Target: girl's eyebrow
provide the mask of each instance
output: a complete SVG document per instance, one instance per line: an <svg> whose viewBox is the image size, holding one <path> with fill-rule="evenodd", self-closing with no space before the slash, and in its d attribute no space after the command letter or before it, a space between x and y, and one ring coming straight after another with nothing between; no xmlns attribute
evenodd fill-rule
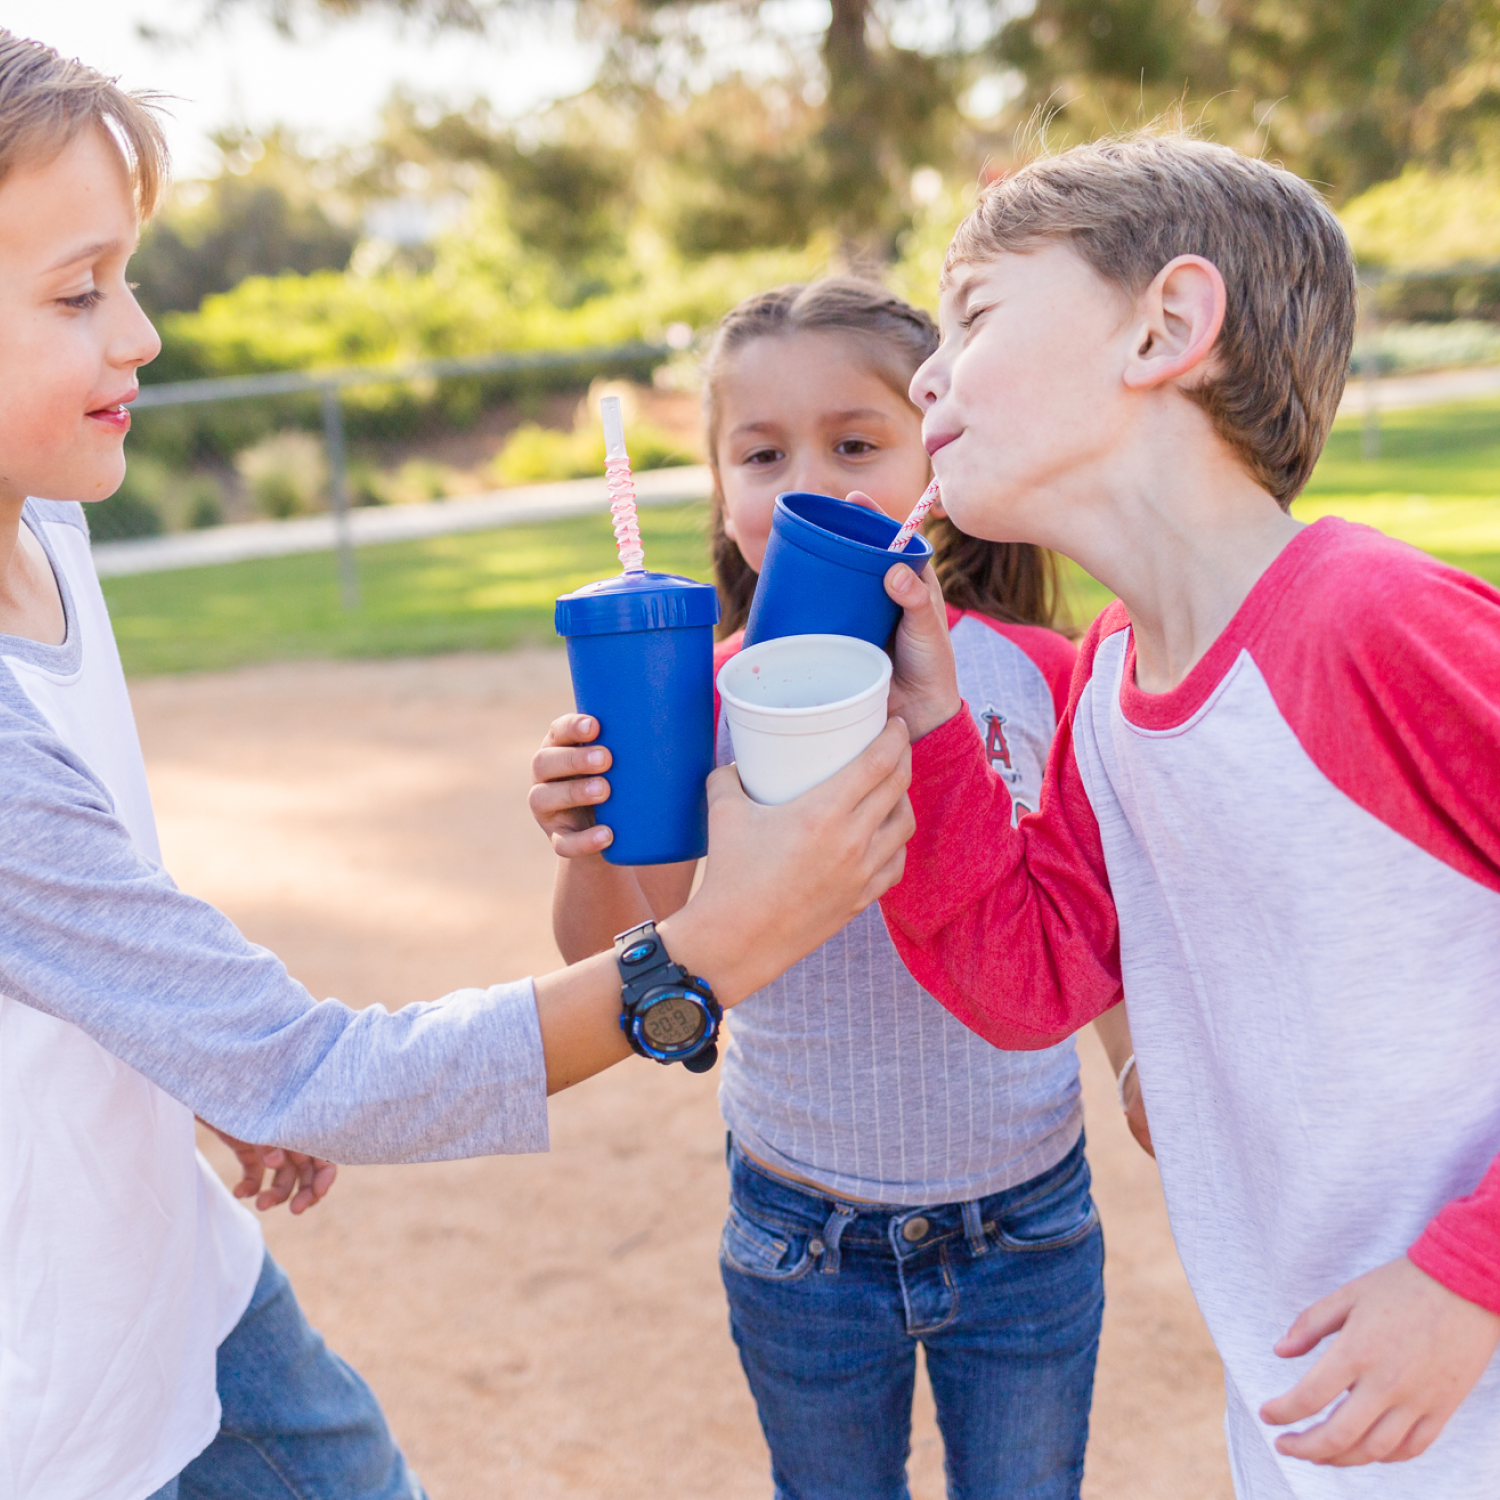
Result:
<svg viewBox="0 0 1500 1500"><path fill-rule="evenodd" d="M756 421L737 424L730 432L728 436L733 437L742 434L765 433L771 433L779 430L780 424L772 421Z"/></svg>
<svg viewBox="0 0 1500 1500"><path fill-rule="evenodd" d="M887 420L890 414L878 408L857 408L849 410L825 414L821 420L827 425L834 425L852 421L873 419Z"/></svg>

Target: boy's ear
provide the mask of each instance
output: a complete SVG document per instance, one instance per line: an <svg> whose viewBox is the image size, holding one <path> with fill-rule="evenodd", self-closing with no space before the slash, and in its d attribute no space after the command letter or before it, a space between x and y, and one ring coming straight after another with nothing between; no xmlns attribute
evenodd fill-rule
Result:
<svg viewBox="0 0 1500 1500"><path fill-rule="evenodd" d="M1198 255L1179 256L1164 266L1138 300L1135 327L1136 346L1128 358L1123 375L1126 387L1143 390L1158 387L1201 368L1208 361L1224 321L1227 296L1222 274L1212 262Z"/></svg>

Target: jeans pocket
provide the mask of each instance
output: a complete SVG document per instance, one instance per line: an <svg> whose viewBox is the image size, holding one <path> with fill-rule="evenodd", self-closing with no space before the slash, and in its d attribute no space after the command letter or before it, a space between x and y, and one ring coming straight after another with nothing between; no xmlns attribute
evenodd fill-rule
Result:
<svg viewBox="0 0 1500 1500"><path fill-rule="evenodd" d="M799 1279L811 1269L814 1258L810 1250L808 1237L791 1232L779 1226L774 1227L755 1222L737 1203L731 1202L722 1235L720 1248L721 1258L732 1269L763 1280L785 1282Z"/></svg>
<svg viewBox="0 0 1500 1500"><path fill-rule="evenodd" d="M1002 1212L998 1229L1000 1241L1006 1248L1023 1251L1052 1251L1066 1248L1078 1243L1096 1230L1099 1220L1090 1192L1090 1176L1081 1155L1077 1167L1067 1173L1056 1184Z"/></svg>

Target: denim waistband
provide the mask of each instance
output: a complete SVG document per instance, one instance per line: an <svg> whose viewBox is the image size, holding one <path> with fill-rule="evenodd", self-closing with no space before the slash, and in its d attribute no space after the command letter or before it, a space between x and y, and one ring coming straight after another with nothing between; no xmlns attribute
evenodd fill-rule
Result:
<svg viewBox="0 0 1500 1500"><path fill-rule="evenodd" d="M1027 1204L1056 1190L1068 1178L1086 1169L1082 1134L1071 1150L1055 1165L1034 1178L981 1199L961 1203L894 1205L862 1203L839 1198L777 1175L747 1157L731 1137L726 1144L734 1198L752 1201L758 1217L776 1219L788 1232L818 1236L826 1270L837 1271L841 1248L853 1245L900 1245L904 1238L927 1249L960 1236L977 1256L984 1254L995 1225L1025 1209ZM914 1236L902 1235L908 1224L922 1231Z"/></svg>

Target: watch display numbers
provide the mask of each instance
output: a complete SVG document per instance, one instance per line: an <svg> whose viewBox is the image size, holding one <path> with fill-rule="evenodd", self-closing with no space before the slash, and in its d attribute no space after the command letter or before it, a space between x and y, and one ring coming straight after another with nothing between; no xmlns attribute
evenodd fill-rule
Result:
<svg viewBox="0 0 1500 1500"><path fill-rule="evenodd" d="M641 1023L647 1041L653 1046L664 1049L677 1049L696 1041L706 1030L706 1018L703 1009L680 995L671 995L653 1004L642 1016Z"/></svg>

